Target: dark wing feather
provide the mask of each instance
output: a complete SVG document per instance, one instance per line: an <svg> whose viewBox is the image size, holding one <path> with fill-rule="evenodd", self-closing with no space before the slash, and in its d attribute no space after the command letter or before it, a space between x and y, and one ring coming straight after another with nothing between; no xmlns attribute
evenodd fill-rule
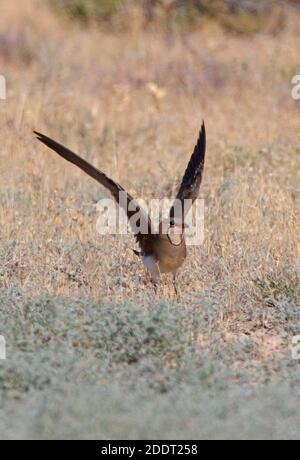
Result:
<svg viewBox="0 0 300 460"><path fill-rule="evenodd" d="M199 191L202 179L203 172L205 159L206 143L206 133L204 121L203 121L196 146L195 147L184 175L182 181L181 185L177 194L176 200L180 200L183 207L184 200L192 200L193 204L198 196ZM170 214L171 218L174 218L174 204L171 209ZM185 214L186 214L189 209L185 209Z"/></svg>
<svg viewBox="0 0 300 460"><path fill-rule="evenodd" d="M97 169L85 160L67 148L48 137L38 132L34 131L37 136L37 139L68 161L77 166L86 173L109 190L116 201L126 212L129 219L138 212L142 221L140 224L140 228L147 229L147 235L140 232L135 234L136 239L142 249L149 244L149 236L151 236L151 222L149 217L140 207L131 195L128 194L123 187L108 177L101 171ZM120 192L124 192L125 200L120 200ZM130 203L130 211L128 208Z"/></svg>

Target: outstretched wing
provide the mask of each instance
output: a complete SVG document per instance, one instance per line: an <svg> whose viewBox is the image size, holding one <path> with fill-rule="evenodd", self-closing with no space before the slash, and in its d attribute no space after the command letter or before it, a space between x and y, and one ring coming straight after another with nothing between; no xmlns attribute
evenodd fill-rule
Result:
<svg viewBox="0 0 300 460"><path fill-rule="evenodd" d="M184 205L184 200L191 200L191 203L194 203L198 195L202 179L205 158L206 144L206 133L204 121L203 121L196 146L195 147L184 175L181 185L177 194L176 200L181 206L182 211L186 215L189 210L190 209ZM175 202L170 211L170 217L172 218L176 217L176 204Z"/></svg>
<svg viewBox="0 0 300 460"><path fill-rule="evenodd" d="M108 177L101 171L97 169L85 160L67 148L48 137L38 132L34 131L37 136L37 139L65 159L78 167L109 190L116 201L125 211L129 220L130 220L132 216L138 214L140 221L135 222L134 231L135 229L135 236L137 241L143 250L146 250L149 243L149 237L151 237L151 220L144 210L140 207L136 201L131 195L127 193L123 187ZM141 231L136 231L137 226Z"/></svg>

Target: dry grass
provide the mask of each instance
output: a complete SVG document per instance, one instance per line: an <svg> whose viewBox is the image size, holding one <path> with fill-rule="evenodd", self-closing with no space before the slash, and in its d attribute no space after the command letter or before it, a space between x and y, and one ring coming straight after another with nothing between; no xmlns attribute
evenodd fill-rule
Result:
<svg viewBox="0 0 300 460"><path fill-rule="evenodd" d="M260 34L247 38L228 34L216 24L208 23L190 33L141 32L138 21L133 23L131 31L110 33L92 26L86 28L66 21L47 8L45 2L30 0L21 3L14 0L5 3L0 20L0 68L7 80L8 93L6 102L0 101L0 130L1 142L0 165L1 182L0 197L0 289L5 290L22 290L29 297L47 293L70 297L100 298L117 304L128 300L145 308L153 302L153 291L131 252L133 237L100 237L96 231L97 212L95 204L106 193L74 167L63 162L35 141L31 130L44 132L72 147L117 180L130 191L146 198L171 196L183 172L194 144L201 119L205 118L208 136L207 162L201 195L206 201L205 240L201 247L190 249L188 260L181 273L178 309L190 306L200 310L205 299L222 306L222 314L217 315L217 329L230 342L250 335L258 346L256 357L249 356L249 365L254 361L263 363L267 354L274 352L287 357L290 337L283 339L263 299L268 298L268 280L285 280L286 297L293 296L293 291L289 292L289 280L299 280L300 189L299 146L300 105L291 99L291 76L299 72L299 43L300 15L287 9L287 26L277 35ZM159 298L175 301L171 284L166 276L158 293ZM162 98L151 90L154 83L161 91ZM264 297L261 281L267 290Z"/></svg>

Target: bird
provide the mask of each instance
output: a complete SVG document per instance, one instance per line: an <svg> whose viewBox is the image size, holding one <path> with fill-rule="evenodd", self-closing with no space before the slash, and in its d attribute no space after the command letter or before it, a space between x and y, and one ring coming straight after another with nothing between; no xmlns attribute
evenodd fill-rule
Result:
<svg viewBox="0 0 300 460"><path fill-rule="evenodd" d="M168 218L163 220L159 224L158 231L154 230L150 217L139 205L135 198L128 193L123 187L87 161L58 142L37 131L33 131L39 141L69 162L75 165L107 189L121 208L125 210L130 223L134 215L138 212L138 226L132 226L136 241L140 248L132 251L141 259L144 266L151 276L151 281L156 288L161 275L167 273L173 274L173 286L177 295L176 274L187 258L187 248L185 238L185 231L186 227L185 218L190 208L198 197L204 169L206 146L206 128L203 120L197 141L187 166L175 200L171 207ZM188 200L189 208L184 207L185 200Z"/></svg>

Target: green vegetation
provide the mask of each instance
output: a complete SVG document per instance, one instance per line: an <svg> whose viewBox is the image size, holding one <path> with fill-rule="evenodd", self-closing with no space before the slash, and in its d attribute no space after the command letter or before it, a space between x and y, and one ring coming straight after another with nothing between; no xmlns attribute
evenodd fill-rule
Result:
<svg viewBox="0 0 300 460"><path fill-rule="evenodd" d="M180 310L177 305L153 300L153 305L143 309L128 302L118 305L106 305L102 302L66 299L50 296L29 300L20 292L2 292L0 301L1 319L0 333L6 336L8 360L1 362L0 395L2 402L0 424L1 438L153 438L282 438L291 439L299 436L300 422L298 407L299 389L299 376L296 363L289 358L275 356L261 350L259 344L250 336L243 335L233 341L227 334L219 334L216 320L221 312L201 299L201 310L188 309ZM285 317L277 316L277 325L284 337ZM262 354L266 357L259 363L255 359ZM272 410L272 423L268 412Z"/></svg>
<svg viewBox="0 0 300 460"><path fill-rule="evenodd" d="M242 34L252 34L267 29L272 22L272 29L280 27L284 20L282 14L277 13L281 3L276 0L252 0L245 2L233 0L229 1L217 0L179 0L175 1L155 0L144 0L140 2L132 0L50 0L57 10L63 11L75 19L85 22L110 23L114 22L125 27L130 27L130 16L133 11L139 11L141 19L145 25L158 22L167 27L188 26L196 24L203 18L208 18L217 22L230 31Z"/></svg>
<svg viewBox="0 0 300 460"><path fill-rule="evenodd" d="M64 1L56 0L52 1L53 5L58 8L63 10L75 18L85 22L92 20L100 21L111 20L113 16L118 13L122 2L119 0L78 0Z"/></svg>

